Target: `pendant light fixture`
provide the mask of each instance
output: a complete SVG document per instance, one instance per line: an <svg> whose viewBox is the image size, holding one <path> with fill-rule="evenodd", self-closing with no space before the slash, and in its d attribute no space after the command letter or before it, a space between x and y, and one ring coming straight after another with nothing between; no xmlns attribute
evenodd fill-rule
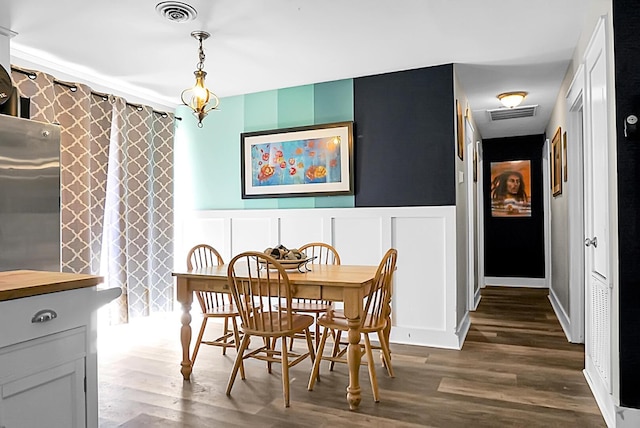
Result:
<svg viewBox="0 0 640 428"><path fill-rule="evenodd" d="M219 102L219 98L205 86L205 78L207 73L204 70L204 65L205 57L202 42L211 36L209 33L204 31L195 31L190 34L199 42L199 60L196 71L194 73L196 81L194 86L183 91L181 97L183 104L189 106L198 120L198 127L203 127L202 121L209 111L217 109Z"/></svg>
<svg viewBox="0 0 640 428"><path fill-rule="evenodd" d="M528 93L523 91L517 91L515 92L507 92L497 95L497 98L501 101L504 106L508 108L512 108L516 107L521 104L524 99Z"/></svg>

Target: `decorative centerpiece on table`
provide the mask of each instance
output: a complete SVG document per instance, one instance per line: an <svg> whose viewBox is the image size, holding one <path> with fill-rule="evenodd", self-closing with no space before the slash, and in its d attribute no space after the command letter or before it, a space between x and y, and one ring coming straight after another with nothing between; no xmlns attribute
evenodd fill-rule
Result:
<svg viewBox="0 0 640 428"><path fill-rule="evenodd" d="M274 258L286 269L297 269L301 272L310 270L305 266L315 257L307 257L307 255L297 249L289 249L282 245L277 246L272 248L271 247L264 250L264 253Z"/></svg>

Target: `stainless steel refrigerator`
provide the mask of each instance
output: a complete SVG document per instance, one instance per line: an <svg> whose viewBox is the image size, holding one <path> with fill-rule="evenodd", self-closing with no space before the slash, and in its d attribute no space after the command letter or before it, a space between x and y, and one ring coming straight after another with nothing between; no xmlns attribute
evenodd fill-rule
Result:
<svg viewBox="0 0 640 428"><path fill-rule="evenodd" d="M54 271L60 271L61 237L60 216L60 126L0 114L0 271L24 269Z"/></svg>

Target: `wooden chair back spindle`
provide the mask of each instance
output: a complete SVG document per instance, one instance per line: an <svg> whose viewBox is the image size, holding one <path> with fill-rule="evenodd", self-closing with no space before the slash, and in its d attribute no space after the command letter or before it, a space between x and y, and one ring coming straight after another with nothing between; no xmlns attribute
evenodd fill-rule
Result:
<svg viewBox="0 0 640 428"><path fill-rule="evenodd" d="M313 316L294 314L291 305L293 292L286 272L282 265L269 255L261 252L244 252L234 257L229 264L227 272L228 283L242 321L241 329L244 334L227 386L227 394L229 396L239 369L243 380L245 378L243 360L247 358L256 358L267 362L268 371L271 372L271 364L275 362L281 363L284 401L285 407L290 407L289 369L309 357L314 361L315 355L309 327L313 322ZM288 352L287 337L292 341L296 333L303 333L307 342L307 352L302 353ZM251 336L263 337L265 345L247 352ZM276 339L282 340L280 349L276 348ZM274 310L273 305L280 307Z"/></svg>
<svg viewBox="0 0 640 428"><path fill-rule="evenodd" d="M365 340L361 352L366 355L367 363L374 401L379 402L379 393L372 351L374 347L370 342L369 333L377 333L383 358L383 363L386 367L389 376L394 377L391 361L388 333L391 327L389 321L393 274L396 268L397 250L392 248L386 252L378 266L371 288L365 297L363 313L359 329ZM317 351L317 357L314 363L308 385L308 390L313 390L316 381L319 377L320 360L327 360L331 362L330 369L333 369L334 362L347 363L345 356L348 348L340 346L345 345L341 340L341 333L349 331L349 325L343 313L331 313L318 318L318 324L323 327L323 333ZM330 331L335 331L335 337L333 348L330 356L323 355L324 347Z"/></svg>
<svg viewBox="0 0 640 428"><path fill-rule="evenodd" d="M228 294L209 291L196 291L195 294L202 311L203 318L199 333L195 343L194 349L191 361L194 365L201 344L204 344L222 347L223 355L226 355L226 347L239 347L240 338L235 319L238 315L231 298ZM187 256L187 270L200 269L208 267L223 265L224 261L218 251L212 246L205 244L199 244L191 248ZM207 324L208 318L224 318L224 324L222 336L212 340L203 340L204 334Z"/></svg>

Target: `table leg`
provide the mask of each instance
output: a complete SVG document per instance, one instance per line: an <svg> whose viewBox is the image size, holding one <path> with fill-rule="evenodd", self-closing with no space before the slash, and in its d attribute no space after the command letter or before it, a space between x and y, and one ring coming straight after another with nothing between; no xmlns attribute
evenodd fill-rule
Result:
<svg viewBox="0 0 640 428"><path fill-rule="evenodd" d="M359 329L360 325L360 318L348 320L349 329L348 334L348 339L349 343L347 353L347 358L349 370L349 385L347 389L347 400L351 410L356 410L361 402L361 389L359 383L359 372L361 360L360 333Z"/></svg>
<svg viewBox="0 0 640 428"><path fill-rule="evenodd" d="M181 370L184 380L190 380L190 376L192 371L192 365L189 353L192 330L190 324L192 318L190 314L191 306L193 298L193 293L188 288L188 283L186 279L182 278L178 278L177 285L177 299L182 305L183 312L181 316L181 321L182 325L180 334L181 334L182 355Z"/></svg>
<svg viewBox="0 0 640 428"><path fill-rule="evenodd" d="M189 354L192 331L190 326L191 318L190 311L191 307L191 303L182 303L183 312L181 318L182 327L181 328L181 337L182 351L183 358L181 364L181 370L184 380L189 380L192 369L192 365Z"/></svg>
<svg viewBox="0 0 640 428"><path fill-rule="evenodd" d="M361 389L359 383L359 374L361 359L361 350L360 343L361 335L360 330L361 318L363 310L362 304L364 295L364 289L350 289L344 291L344 312L345 316L348 320L348 339L347 358L349 370L349 385L347 388L347 400L351 410L356 410L361 402Z"/></svg>

